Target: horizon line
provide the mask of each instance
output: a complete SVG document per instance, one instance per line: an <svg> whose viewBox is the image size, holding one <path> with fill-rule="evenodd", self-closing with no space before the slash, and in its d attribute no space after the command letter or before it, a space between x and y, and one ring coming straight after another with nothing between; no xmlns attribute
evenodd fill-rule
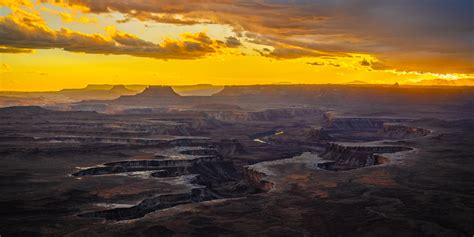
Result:
<svg viewBox="0 0 474 237"><path fill-rule="evenodd" d="M125 86L123 87L132 86L139 86L150 87L154 86L173 87L198 86L207 85L205 86L222 87L249 86L296 86L300 85L315 86L358 86L362 87L367 86L385 86L416 87L474 87L474 85L427 85L407 84L397 83L392 84L382 83L318 83L270 83L248 84L227 84L225 85L201 83L195 84L173 84L175 85L167 84L111 84L107 83L101 84L88 84L84 86L80 87L70 88L64 88L57 90L46 90L42 91L24 90L0 90L1 93L9 92L40 93L47 93L60 92L64 90L76 90L85 89L90 86Z"/></svg>

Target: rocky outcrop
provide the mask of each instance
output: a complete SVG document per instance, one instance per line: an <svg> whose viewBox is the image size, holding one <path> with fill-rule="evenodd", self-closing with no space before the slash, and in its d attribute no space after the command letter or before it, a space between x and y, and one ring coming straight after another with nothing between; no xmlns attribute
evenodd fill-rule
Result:
<svg viewBox="0 0 474 237"><path fill-rule="evenodd" d="M74 101L89 100L108 100L117 98L123 95L134 95L138 92L131 90L127 89L124 85L88 85L87 87L79 89L64 89L58 92L54 92L51 96L54 95L58 96L58 95L66 97Z"/></svg>
<svg viewBox="0 0 474 237"><path fill-rule="evenodd" d="M199 84L197 85L177 86L173 86L173 88L176 92L182 96L211 96L217 93L218 93L224 89L224 86L216 86L209 84Z"/></svg>
<svg viewBox="0 0 474 237"><path fill-rule="evenodd" d="M410 103L424 105L432 104L434 100L438 102L442 98L428 92L428 95L419 96L416 89L410 88L393 88L376 86L372 87L366 87L327 85L309 86L311 85L269 85L267 86L243 86L227 87L222 91L212 96L180 96L174 92L171 87L163 86L150 87L142 93L134 96L123 96L110 102L110 104L130 105L152 107L184 106L190 108L197 105L206 104L225 103L240 106L244 108L251 108L268 109L270 104L284 104L293 106L310 105L320 105L335 108L347 106L347 101L351 101L352 104L359 106L366 106L370 104L377 106L395 105L400 106ZM204 108L198 110L207 110L214 117L222 119L225 121L238 121L236 119L248 117L248 115L237 113L226 113L229 112L240 112L235 110L229 110L226 108L216 110L212 109L210 110ZM437 91L431 88L429 89L434 93L439 93L446 97L447 102L452 103L461 100L466 100L472 93L468 91L464 92L455 90L447 90ZM465 93L462 96L456 93Z"/></svg>
<svg viewBox="0 0 474 237"><path fill-rule="evenodd" d="M244 179L253 187L257 189L262 191L267 192L271 191L273 189L274 185L273 183L265 179L268 176L265 173L252 168L253 167L248 167L244 167L243 176Z"/></svg>
<svg viewBox="0 0 474 237"><path fill-rule="evenodd" d="M332 116L326 116L326 124L325 129L346 130L359 130L357 131L366 130L379 130L384 128L384 124L388 122L399 122L408 121L405 119L398 119L376 118L339 118Z"/></svg>
<svg viewBox="0 0 474 237"><path fill-rule="evenodd" d="M377 133L382 137L389 138L404 139L420 137L426 136L430 134L430 130L422 128L412 127L407 126L403 125L393 124L384 124L383 128Z"/></svg>
<svg viewBox="0 0 474 237"><path fill-rule="evenodd" d="M165 194L160 194L150 198L145 199L138 204L127 208L117 208L86 213L79 215L82 217L90 217L103 218L109 220L122 220L139 218L151 212L179 205L195 202L199 202L213 199L238 196L251 190L246 186L240 184L241 177L240 173L236 170L232 161L228 160L222 160L215 149L192 149L179 152L183 154L194 155L207 155L198 157L186 159L172 159L138 160L122 161L107 163L101 166L82 170L72 175L77 177L131 172L138 171L151 171L150 176L156 178L184 176L187 184L192 186L189 192Z"/></svg>
<svg viewBox="0 0 474 237"><path fill-rule="evenodd" d="M338 117L330 112L324 114L325 122L325 126L309 135L309 140L325 140L329 141L333 140L346 141L373 141L385 139L406 139L420 137L428 135L431 132L427 129L413 127L400 123L406 123L412 121L409 119L398 118L356 117Z"/></svg>
<svg viewBox="0 0 474 237"><path fill-rule="evenodd" d="M303 109L305 108L296 108L294 109L272 109L260 111L207 111L205 112L208 116L218 120L225 121L271 121L281 119L285 119L297 117L302 116L308 117L309 116L319 116L322 114L322 110L311 108Z"/></svg>
<svg viewBox="0 0 474 237"><path fill-rule="evenodd" d="M329 141L334 140L327 131L326 131L322 128L318 128L310 131L307 140L310 141Z"/></svg>
<svg viewBox="0 0 474 237"><path fill-rule="evenodd" d="M239 173L235 167L233 162L229 160L218 160L216 161L208 161L196 163L191 166L186 168L186 171L190 174L197 174L197 183L207 187L215 193L220 193L220 195L224 195L229 194L225 189L229 188L224 186L233 181L240 181L241 177ZM229 197L234 195L230 194Z"/></svg>
<svg viewBox="0 0 474 237"><path fill-rule="evenodd" d="M106 104L96 103L89 103L85 104L76 104L71 105L70 109L74 111L87 111L102 112L106 112L107 108L107 106Z"/></svg>
<svg viewBox="0 0 474 237"><path fill-rule="evenodd" d="M201 156L212 156L212 155L216 156L218 155L218 151L214 149L189 149L191 150L186 150L179 152L182 154L188 155Z"/></svg>
<svg viewBox="0 0 474 237"><path fill-rule="evenodd" d="M171 86L150 86L142 92L136 95L136 97L180 97L173 89Z"/></svg>
<svg viewBox="0 0 474 237"><path fill-rule="evenodd" d="M112 137L105 137L83 136L52 136L50 137L36 138L36 141L43 142L51 142L51 141L55 142L76 143L103 143L116 144L139 145L166 145L173 142L179 142L174 140L170 141L166 139L141 138L134 138Z"/></svg>
<svg viewBox="0 0 474 237"><path fill-rule="evenodd" d="M412 150L412 148L397 146L346 146L338 144L333 143L328 146L325 152L320 155L323 159L329 160L333 160L333 162L329 162L318 164L318 167L325 169L334 171L355 169L365 167L384 164L390 161L387 157L382 156L382 154L399 152Z"/></svg>
<svg viewBox="0 0 474 237"><path fill-rule="evenodd" d="M232 139L234 140L227 139L225 139L220 141L215 144L215 147L219 154L224 157L230 157L234 155L247 154L247 153L242 145L243 144L240 144L238 140Z"/></svg>
<svg viewBox="0 0 474 237"><path fill-rule="evenodd" d="M168 141L167 145L170 146L205 146L209 144L209 139L205 138L199 138L201 139L193 138L178 138L180 139L175 139Z"/></svg>
<svg viewBox="0 0 474 237"><path fill-rule="evenodd" d="M171 174L170 169L171 168L177 169L177 167L189 167L197 164L203 162L215 161L221 159L216 156L206 156L204 157L199 157L192 159L177 159L137 160L123 161L107 163L102 166L85 169L80 171L73 174L72 175L77 177L95 175L99 175L121 173L140 171L164 170Z"/></svg>
<svg viewBox="0 0 474 237"><path fill-rule="evenodd" d="M88 217L103 218L109 220L122 220L133 219L142 217L148 213L163 209L168 208L179 205L195 202L200 202L205 200L209 200L210 198L205 187L199 188L194 188L189 192L184 193L168 194L164 194L158 195L154 197L146 199L142 201L137 205L127 208L118 208L81 214L78 216L84 217Z"/></svg>
<svg viewBox="0 0 474 237"><path fill-rule="evenodd" d="M178 102L183 101L181 96L174 91L171 86L150 86L140 93L135 95L127 95L121 96L115 100L112 101L112 103L124 104L129 105L134 105L149 106L153 107L160 104L174 104Z"/></svg>

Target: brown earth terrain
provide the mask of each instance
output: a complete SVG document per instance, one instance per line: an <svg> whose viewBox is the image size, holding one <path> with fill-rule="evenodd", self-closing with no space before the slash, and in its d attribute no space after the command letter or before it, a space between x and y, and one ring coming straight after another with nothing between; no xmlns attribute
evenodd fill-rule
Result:
<svg viewBox="0 0 474 237"><path fill-rule="evenodd" d="M22 97L22 106L0 108L0 236L472 236L474 229L470 223L474 223L474 134L474 89L469 87L429 87L319 86L280 86L236 86L212 91L212 96L202 96L208 87L200 86L198 95L179 96L171 87L156 86L132 93L130 88L88 88L95 91L81 100L58 103L47 103L40 107ZM121 90L120 95L111 97L109 90ZM183 91L189 92L191 88L183 87Z"/></svg>

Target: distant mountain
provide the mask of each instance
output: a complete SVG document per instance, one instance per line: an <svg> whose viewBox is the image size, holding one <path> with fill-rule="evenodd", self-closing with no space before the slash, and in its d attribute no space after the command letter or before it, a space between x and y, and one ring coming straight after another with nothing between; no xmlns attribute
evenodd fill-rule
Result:
<svg viewBox="0 0 474 237"><path fill-rule="evenodd" d="M150 86L142 92L136 95L136 97L179 97L179 95L175 92L171 86Z"/></svg>
<svg viewBox="0 0 474 237"><path fill-rule="evenodd" d="M121 94L127 94L135 92L133 91L135 90L131 90L127 88L123 85L116 85L114 86L110 89L108 90L112 93Z"/></svg>
<svg viewBox="0 0 474 237"><path fill-rule="evenodd" d="M110 90L116 85L104 84L91 84L87 85L84 89L83 87L83 90Z"/></svg>
<svg viewBox="0 0 474 237"><path fill-rule="evenodd" d="M426 80L422 80L412 84L413 85L433 86L474 86L474 79L470 78L465 79L450 80L442 79L438 79Z"/></svg>
<svg viewBox="0 0 474 237"><path fill-rule="evenodd" d="M121 104L125 104L134 106L138 105L142 106L161 105L168 104L166 105L179 103L184 97L181 96L175 92L171 86L149 86L143 91L137 94L133 95L123 95L113 101Z"/></svg>
<svg viewBox="0 0 474 237"><path fill-rule="evenodd" d="M173 86L173 90L175 91L182 96L211 96L218 93L224 89L224 86L216 86L208 84L197 84L199 85L181 86Z"/></svg>
<svg viewBox="0 0 474 237"><path fill-rule="evenodd" d="M124 85L127 89L139 92L143 91L150 86L148 85Z"/></svg>
<svg viewBox="0 0 474 237"><path fill-rule="evenodd" d="M123 95L134 95L138 93L138 91L131 90L127 88L123 85L88 85L87 87L78 89L64 89L58 92L54 93L50 93L49 96L62 96L62 97L72 101L91 100L108 100L117 98Z"/></svg>
<svg viewBox="0 0 474 237"><path fill-rule="evenodd" d="M133 91L138 92L142 91L148 87L147 85L123 85L103 84L90 84L86 86L87 87L76 89L64 89L60 91L119 91L119 89L122 91Z"/></svg>
<svg viewBox="0 0 474 237"><path fill-rule="evenodd" d="M359 80L355 80L353 81L348 82L345 84L359 84L359 85L363 84L367 84L369 83Z"/></svg>
<svg viewBox="0 0 474 237"><path fill-rule="evenodd" d="M375 104L380 105L431 104L436 102L447 104L473 97L474 88L456 87L434 87L402 86L392 85L369 85L358 86L350 85L262 85L240 86L227 86L220 92L211 96L181 96L170 86L151 86L140 94L122 96L112 101L102 102L109 104L158 108L185 108L228 111L251 108L256 109L267 108L270 104L292 106L323 104L329 106L345 106L348 102L369 107ZM100 103L94 100L94 104ZM89 101L84 103L93 103Z"/></svg>

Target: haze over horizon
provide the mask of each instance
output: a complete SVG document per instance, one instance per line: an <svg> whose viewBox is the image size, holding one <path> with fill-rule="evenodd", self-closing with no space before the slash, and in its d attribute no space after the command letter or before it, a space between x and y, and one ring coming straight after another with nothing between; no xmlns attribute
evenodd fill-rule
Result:
<svg viewBox="0 0 474 237"><path fill-rule="evenodd" d="M438 0L414 2L406 0L398 1L298 1L276 0L243 2L234 0L222 1L207 0L199 1L115 0L92 1L78 0L0 0L0 91L48 91L83 87L88 84L126 84L181 85L203 84L230 85L271 84L284 82L288 84L343 84L356 81L372 84L415 84L421 80L425 84L439 85L439 79L459 82L454 84L465 84L462 79L474 79L473 2L468 0L450 2Z"/></svg>
<svg viewBox="0 0 474 237"><path fill-rule="evenodd" d="M199 90L201 86L206 86L210 88L222 87L245 86L296 86L300 85L317 86L331 85L336 86L368 86L372 87L383 86L402 86L409 87L413 86L434 87L470 87L474 86L474 79L467 78L469 79L456 79L452 80L438 79L429 79L407 84L399 84L397 81L393 84L373 84L358 80L342 83L333 84L333 83L281 83L243 84L229 84L225 85L219 84L192 84L186 85L178 84L172 85L174 84L87 84L75 87L68 87L51 90L23 90L20 88L12 90L0 90L0 92L58 92L66 90L83 90L87 89L96 90L110 90L116 86L123 86L127 89L134 91L141 91L149 87L159 86L170 87L174 89L179 88L185 92L189 92ZM88 88L92 86L110 86L110 88ZM190 87L186 89L182 87Z"/></svg>

